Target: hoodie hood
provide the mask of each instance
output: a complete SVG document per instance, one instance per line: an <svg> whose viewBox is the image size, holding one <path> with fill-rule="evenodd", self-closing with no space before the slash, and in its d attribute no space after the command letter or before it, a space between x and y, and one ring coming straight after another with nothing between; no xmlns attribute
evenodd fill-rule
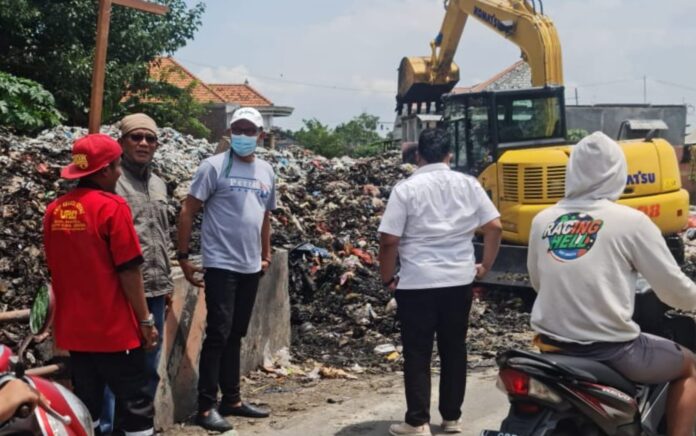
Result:
<svg viewBox="0 0 696 436"><path fill-rule="evenodd" d="M624 153L617 143L602 132L595 132L580 141L576 146L572 148L566 172L565 199L570 200L595 200L606 199L614 201L618 199L624 191L627 178L627 166Z"/></svg>

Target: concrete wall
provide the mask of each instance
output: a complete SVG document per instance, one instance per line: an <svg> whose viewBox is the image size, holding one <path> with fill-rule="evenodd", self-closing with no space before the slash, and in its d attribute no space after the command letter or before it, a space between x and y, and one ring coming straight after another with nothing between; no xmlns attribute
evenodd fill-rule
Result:
<svg viewBox="0 0 696 436"><path fill-rule="evenodd" d="M171 309L166 320L164 343L159 371L162 381L158 389L156 400L156 429L165 429L171 427L174 423L185 420L196 411L197 401L198 364L202 344L205 334L205 319L206 315L204 290L191 286L177 268L174 274L174 290ZM283 347L290 347L290 306L288 290L288 267L286 250L274 253L270 270L261 280L247 336L243 339L241 363L242 373L246 373L258 367L263 361L264 353L271 355Z"/></svg>
<svg viewBox="0 0 696 436"><path fill-rule="evenodd" d="M566 109L568 129L583 129L589 132L602 131L611 137L616 138L622 121L629 119L662 119L670 128L665 137L672 145L684 145L686 126L686 105L662 105L658 106L646 105L614 105L574 106L568 105Z"/></svg>

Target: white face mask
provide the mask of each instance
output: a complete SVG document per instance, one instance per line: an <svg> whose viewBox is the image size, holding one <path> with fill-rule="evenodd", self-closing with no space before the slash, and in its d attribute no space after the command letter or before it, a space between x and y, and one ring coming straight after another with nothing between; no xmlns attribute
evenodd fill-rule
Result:
<svg viewBox="0 0 696 436"><path fill-rule="evenodd" d="M257 145L258 136L235 135L231 135L230 144L233 151L238 155L244 157L248 156L254 153Z"/></svg>

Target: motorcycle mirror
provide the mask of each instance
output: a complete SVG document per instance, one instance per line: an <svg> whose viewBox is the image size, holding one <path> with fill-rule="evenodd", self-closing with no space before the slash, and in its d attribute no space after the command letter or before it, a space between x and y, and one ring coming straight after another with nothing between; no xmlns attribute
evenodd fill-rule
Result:
<svg viewBox="0 0 696 436"><path fill-rule="evenodd" d="M46 332L51 325L54 312L54 295L50 285L43 285L38 291L34 299L30 313L30 330L33 336L37 336Z"/></svg>
<svg viewBox="0 0 696 436"><path fill-rule="evenodd" d="M54 312L54 295L50 285L45 285L40 288L35 296L30 313L30 320L29 324L31 335L25 338L20 345L17 354L17 362L15 365L15 372L20 379L24 374L25 368L23 356L26 349L35 336L45 333L51 325Z"/></svg>

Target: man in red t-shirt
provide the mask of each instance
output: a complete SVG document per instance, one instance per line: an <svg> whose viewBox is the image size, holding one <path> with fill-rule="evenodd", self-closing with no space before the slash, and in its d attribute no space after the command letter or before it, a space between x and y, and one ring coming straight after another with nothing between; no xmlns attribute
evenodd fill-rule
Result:
<svg viewBox="0 0 696 436"><path fill-rule="evenodd" d="M121 171L120 165L122 149L118 143L107 135L92 134L75 141L72 152L73 162L62 170L61 177L80 180L76 188L49 204L44 219L44 240L46 256L56 300L54 331L57 346L69 351L75 392L88 408L96 428L101 411L105 384L112 390L119 405L119 430L144 436L153 434L153 399L147 388L144 349L155 346L159 336L146 303L140 266L143 260L130 210L125 200L113 193Z"/></svg>

